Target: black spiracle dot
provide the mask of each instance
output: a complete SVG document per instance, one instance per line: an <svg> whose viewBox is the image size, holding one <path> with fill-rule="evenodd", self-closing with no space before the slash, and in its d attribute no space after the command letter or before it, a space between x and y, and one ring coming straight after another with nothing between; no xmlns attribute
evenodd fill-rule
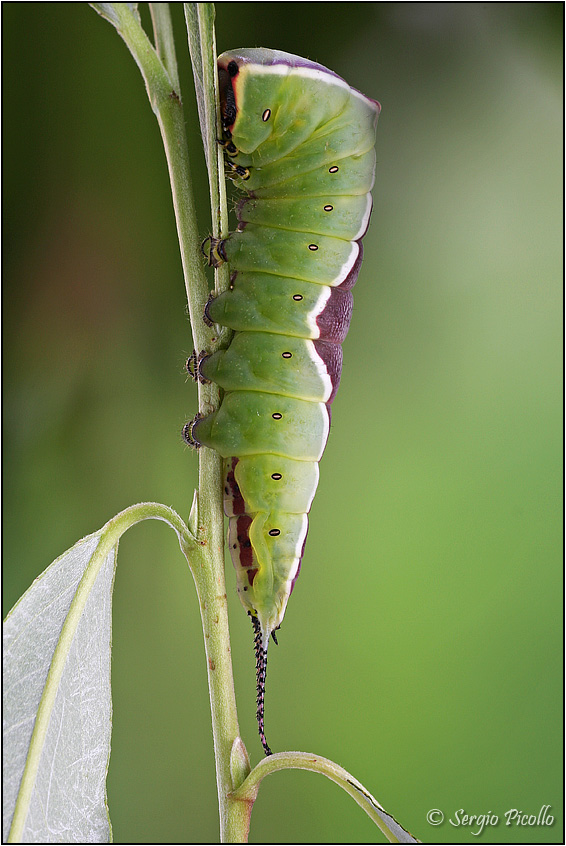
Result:
<svg viewBox="0 0 566 846"><path fill-rule="evenodd" d="M303 295L299 294L295 294L294 296L293 294L293 300L299 302L297 301L301 301L303 299Z"/></svg>
<svg viewBox="0 0 566 846"><path fill-rule="evenodd" d="M239 70L238 65L234 60L230 61L227 67L228 72L229 76L233 78L234 77L238 74Z"/></svg>
<svg viewBox="0 0 566 846"><path fill-rule="evenodd" d="M338 172L339 171L339 167L337 166L333 166L329 168L329 173L333 174Z"/></svg>
<svg viewBox="0 0 566 846"><path fill-rule="evenodd" d="M292 353L287 351L282 353L282 357L285 359L289 359L292 357Z"/></svg>
<svg viewBox="0 0 566 846"><path fill-rule="evenodd" d="M324 210L325 212L329 212L333 211L333 206L329 204L324 206Z"/></svg>
<svg viewBox="0 0 566 846"><path fill-rule="evenodd" d="M279 536L281 533L279 529L274 528L274 529L269 530L268 534L273 537Z"/></svg>
<svg viewBox="0 0 566 846"><path fill-rule="evenodd" d="M272 414L272 418L276 420L278 420L282 419L282 414L277 412Z"/></svg>
<svg viewBox="0 0 566 846"><path fill-rule="evenodd" d="M262 116L262 121L266 123L269 119L271 115L271 111L268 107L263 113Z"/></svg>
<svg viewBox="0 0 566 846"><path fill-rule="evenodd" d="M274 473L270 475L272 479L277 481L282 479L282 474L278 473Z"/></svg>
<svg viewBox="0 0 566 846"><path fill-rule="evenodd" d="M309 250L313 251L313 252L318 250L319 249L318 245L314 244L309 244L308 246Z"/></svg>

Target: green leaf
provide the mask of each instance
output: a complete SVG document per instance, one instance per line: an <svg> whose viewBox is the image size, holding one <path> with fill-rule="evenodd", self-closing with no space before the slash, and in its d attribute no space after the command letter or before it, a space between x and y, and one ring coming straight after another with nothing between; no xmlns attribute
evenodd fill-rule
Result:
<svg viewBox="0 0 566 846"><path fill-rule="evenodd" d="M128 507L95 533L82 539L43 572L9 613L4 626L4 798L3 821L4 841L9 831L8 842L107 842L112 838L104 787L110 750L112 708L110 682L111 600L119 537L130 527L145 519L159 519L174 529L193 576L203 568L202 549L179 516L170 507L149 501Z"/></svg>
<svg viewBox="0 0 566 846"><path fill-rule="evenodd" d="M3 693L4 703L4 843L13 822L11 839L20 842L110 842L111 832L106 801L105 781L110 751L112 705L110 686L111 598L116 560L117 544L110 548L101 541L101 531L81 540L50 565L36 580L8 615L3 633L4 655Z"/></svg>

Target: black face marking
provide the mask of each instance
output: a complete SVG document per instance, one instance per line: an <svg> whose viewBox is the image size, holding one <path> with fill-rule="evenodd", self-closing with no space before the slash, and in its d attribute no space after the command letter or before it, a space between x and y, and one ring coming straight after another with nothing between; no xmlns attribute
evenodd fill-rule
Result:
<svg viewBox="0 0 566 846"><path fill-rule="evenodd" d="M270 530L269 530L268 534L273 537L279 536L281 533L279 529L272 529Z"/></svg>
<svg viewBox="0 0 566 846"><path fill-rule="evenodd" d="M282 414L280 413L273 413L272 416L273 419L278 420L282 419Z"/></svg>
<svg viewBox="0 0 566 846"><path fill-rule="evenodd" d="M329 173L333 174L337 172L338 172L339 169L338 166L333 166L329 168Z"/></svg>
<svg viewBox="0 0 566 846"><path fill-rule="evenodd" d="M290 359L292 357L292 353L290 352L283 352L282 355L282 357L286 359Z"/></svg>
<svg viewBox="0 0 566 846"><path fill-rule="evenodd" d="M262 115L262 120L263 122L267 122L269 119L271 115L271 111L269 108L265 110Z"/></svg>
<svg viewBox="0 0 566 846"><path fill-rule="evenodd" d="M308 246L309 250L313 251L313 252L318 250L318 245L314 244L309 244Z"/></svg>
<svg viewBox="0 0 566 846"><path fill-rule="evenodd" d="M303 299L303 295L298 294L294 294L296 295L293 295L293 300L299 302L297 301L301 301Z"/></svg>
<svg viewBox="0 0 566 846"><path fill-rule="evenodd" d="M330 212L333 210L333 206L329 204L324 206L324 211L326 212Z"/></svg>
<svg viewBox="0 0 566 846"><path fill-rule="evenodd" d="M221 67L218 71L219 76L220 100L223 134L223 145L229 143L227 139L231 139L231 132L230 128L236 119L237 113L236 101L230 74Z"/></svg>
<svg viewBox="0 0 566 846"><path fill-rule="evenodd" d="M277 481L282 479L282 474L278 473L273 473L271 476L272 479Z"/></svg>
<svg viewBox="0 0 566 846"><path fill-rule="evenodd" d="M238 64L233 60L228 63L227 69L228 73L231 78L235 77L238 74L239 70Z"/></svg>

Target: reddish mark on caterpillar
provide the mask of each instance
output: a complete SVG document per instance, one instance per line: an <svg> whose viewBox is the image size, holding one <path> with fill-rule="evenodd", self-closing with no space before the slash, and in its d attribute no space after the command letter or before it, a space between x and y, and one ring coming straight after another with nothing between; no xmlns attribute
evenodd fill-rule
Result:
<svg viewBox="0 0 566 846"><path fill-rule="evenodd" d="M213 671L215 670L215 662L210 658L208 658L208 662L210 670Z"/></svg>
<svg viewBox="0 0 566 846"><path fill-rule="evenodd" d="M253 519L245 514L237 518L237 540L239 547L239 558L241 566L246 568L253 566L253 551L249 537L249 528Z"/></svg>
<svg viewBox="0 0 566 846"><path fill-rule="evenodd" d="M231 495L233 511L234 515L241 515L245 513L245 503L236 480L234 471L239 460L235 456L232 460L231 469L227 472L226 481L228 488L226 493Z"/></svg>

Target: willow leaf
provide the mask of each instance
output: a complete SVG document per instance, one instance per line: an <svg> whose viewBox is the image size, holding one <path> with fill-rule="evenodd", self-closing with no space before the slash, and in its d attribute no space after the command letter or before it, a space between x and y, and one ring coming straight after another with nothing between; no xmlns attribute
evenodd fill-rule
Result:
<svg viewBox="0 0 566 846"><path fill-rule="evenodd" d="M111 832L106 801L105 781L110 751L112 705L110 689L111 601L117 546L97 552L101 545L99 532L83 539L50 565L36 580L8 615L3 632L4 658L3 693L4 721L4 770L3 833L5 842L11 827L10 840L17 842L110 842Z"/></svg>

